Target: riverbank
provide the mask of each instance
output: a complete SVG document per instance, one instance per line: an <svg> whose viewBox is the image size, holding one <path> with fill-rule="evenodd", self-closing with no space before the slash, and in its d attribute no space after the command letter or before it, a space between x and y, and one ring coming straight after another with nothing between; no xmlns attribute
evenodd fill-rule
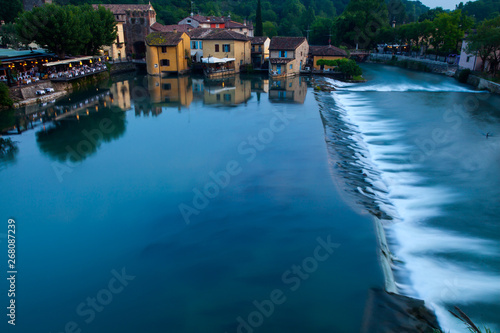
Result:
<svg viewBox="0 0 500 333"><path fill-rule="evenodd" d="M11 98L14 100L13 108L19 108L24 106L50 102L61 98L75 91L108 79L114 75L120 74L137 70L136 64L132 62L118 62L116 63L108 64L109 70L107 71L73 80L69 81L51 81L49 80L41 81L25 86L13 87L9 88ZM53 93L42 95L38 95L37 90L54 89Z"/></svg>

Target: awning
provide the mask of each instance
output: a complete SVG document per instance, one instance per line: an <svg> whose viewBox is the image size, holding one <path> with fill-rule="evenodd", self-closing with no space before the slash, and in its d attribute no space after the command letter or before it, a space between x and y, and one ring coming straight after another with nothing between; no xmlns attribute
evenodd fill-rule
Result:
<svg viewBox="0 0 500 333"><path fill-rule="evenodd" d="M96 58L101 58L98 56L85 56L87 57L82 57L69 59L52 62L43 64L43 65L48 67L51 66L67 64L77 62L88 60Z"/></svg>
<svg viewBox="0 0 500 333"><path fill-rule="evenodd" d="M218 63L226 63L231 61L235 61L235 58L222 58L222 59L214 57L208 57L202 59L202 63L207 63L211 64Z"/></svg>

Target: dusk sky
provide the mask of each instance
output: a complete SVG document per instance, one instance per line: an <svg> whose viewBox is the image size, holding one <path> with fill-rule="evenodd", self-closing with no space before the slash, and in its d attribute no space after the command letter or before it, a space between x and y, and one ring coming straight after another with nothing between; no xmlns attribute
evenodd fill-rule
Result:
<svg viewBox="0 0 500 333"><path fill-rule="evenodd" d="M445 9L455 9L455 6L461 2L460 0L420 0L423 4L431 8L439 7L443 7ZM468 1L467 0L463 0L464 4Z"/></svg>

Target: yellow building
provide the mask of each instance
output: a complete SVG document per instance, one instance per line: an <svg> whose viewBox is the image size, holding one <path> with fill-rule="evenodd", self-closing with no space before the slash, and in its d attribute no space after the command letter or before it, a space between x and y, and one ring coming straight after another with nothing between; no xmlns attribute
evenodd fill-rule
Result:
<svg viewBox="0 0 500 333"><path fill-rule="evenodd" d="M317 61L322 59L327 60L336 60L340 59L347 58L347 53L345 50L329 45L324 45L320 46L309 46L309 54L313 61L313 70L322 70L334 68L330 66L317 65Z"/></svg>
<svg viewBox="0 0 500 333"><path fill-rule="evenodd" d="M193 100L193 93L191 77L189 76L168 77L154 76L148 76L148 88L151 100L152 103L166 106L189 107Z"/></svg>
<svg viewBox="0 0 500 333"><path fill-rule="evenodd" d="M176 73L181 74L186 72L189 70L188 63L188 59L190 56L190 38L185 32L153 32L146 37L146 52L147 72L151 75L159 75L163 73Z"/></svg>
<svg viewBox="0 0 500 333"><path fill-rule="evenodd" d="M236 32L229 30L215 29L203 37L203 57L202 62L206 64L210 69L211 76L217 76L216 73L231 73L229 74L239 73L242 67L251 63L251 42L249 38Z"/></svg>
<svg viewBox="0 0 500 333"><path fill-rule="evenodd" d="M272 37L269 48L270 54L269 59L270 63L269 70L269 75L272 77L295 75L300 74L300 70L305 67L309 51L309 46L305 37Z"/></svg>
<svg viewBox="0 0 500 333"><path fill-rule="evenodd" d="M112 60L115 61L121 61L122 59L126 59L125 43L124 26L125 20L124 16L117 13L113 9L115 8L109 8L109 5L91 5L97 10L101 6L107 9L112 11L115 18L116 23L117 35L116 39L112 45L108 46L102 46L102 52Z"/></svg>
<svg viewBox="0 0 500 333"><path fill-rule="evenodd" d="M252 63L255 68L260 68L265 62L269 60L269 54L270 38L264 36L264 37L251 37L252 50L251 48L252 56Z"/></svg>

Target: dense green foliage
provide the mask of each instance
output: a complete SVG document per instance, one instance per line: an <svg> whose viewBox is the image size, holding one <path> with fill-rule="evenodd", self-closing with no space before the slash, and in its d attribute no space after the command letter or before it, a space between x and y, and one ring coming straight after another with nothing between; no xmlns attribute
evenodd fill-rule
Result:
<svg viewBox="0 0 500 333"><path fill-rule="evenodd" d="M471 34L468 39L468 51L477 54L482 60L483 71L487 59L491 65L489 69L492 73L496 74L496 69L500 63L500 16L497 16L496 18L484 21L478 26L475 34Z"/></svg>
<svg viewBox="0 0 500 333"><path fill-rule="evenodd" d="M21 14L16 21L16 29L19 36L24 40L28 42L33 41L40 45L48 47L47 49L57 54L59 58L63 59L66 54L79 55L95 55L102 45L111 45L116 38L116 25L113 14L102 7L95 11L90 5L80 6L62 6L51 4L42 6L34 8L32 11Z"/></svg>
<svg viewBox="0 0 500 333"><path fill-rule="evenodd" d="M9 91L8 87L2 82L0 82L0 106L6 106L11 107L13 104L13 102L11 98L10 99Z"/></svg>
<svg viewBox="0 0 500 333"><path fill-rule="evenodd" d="M4 20L7 24L13 22L20 12L22 12L22 4L20 0L0 0L0 20Z"/></svg>
<svg viewBox="0 0 500 333"><path fill-rule="evenodd" d="M362 75L362 70L360 66L353 60L349 59L345 59L331 60L321 59L316 62L316 65L320 66L324 66L337 67L337 70L341 72L350 78Z"/></svg>
<svg viewBox="0 0 500 333"><path fill-rule="evenodd" d="M459 53L460 42L464 39L465 33L473 27L474 21L460 10L456 10L452 12L441 12L431 21L427 19L421 22L413 22L408 24L397 26L396 29L392 28L383 28L378 36L378 43L397 44L407 44L414 50L419 50L423 45L428 46L432 46L432 53L446 55L453 53Z"/></svg>
<svg viewBox="0 0 500 333"><path fill-rule="evenodd" d="M500 15L500 0L478 0L476 1L470 1L465 4L461 3L457 8L460 9L468 15L475 18L477 22L482 21L486 19L491 19L499 15Z"/></svg>
<svg viewBox="0 0 500 333"><path fill-rule="evenodd" d="M256 14L256 18L255 31L254 35L257 36L263 36L263 24L262 17L261 2L262 1L258 0Z"/></svg>

